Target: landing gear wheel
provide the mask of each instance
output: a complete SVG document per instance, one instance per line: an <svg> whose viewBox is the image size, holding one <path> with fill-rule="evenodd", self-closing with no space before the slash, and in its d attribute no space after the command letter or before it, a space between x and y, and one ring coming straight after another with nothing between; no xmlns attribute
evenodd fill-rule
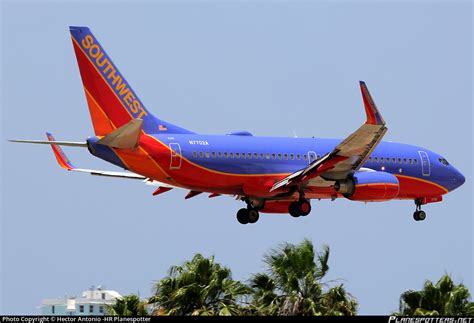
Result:
<svg viewBox="0 0 474 323"><path fill-rule="evenodd" d="M309 201L305 199L303 199L299 201L298 202L299 213L303 216L307 216L311 211L311 205Z"/></svg>
<svg viewBox="0 0 474 323"><path fill-rule="evenodd" d="M255 209L250 209L247 214L248 222L252 224L257 222L259 218L259 212Z"/></svg>
<svg viewBox="0 0 474 323"><path fill-rule="evenodd" d="M249 215L249 210L246 208L241 208L237 213L237 219L239 223L243 224L247 224L250 222Z"/></svg>
<svg viewBox="0 0 474 323"><path fill-rule="evenodd" d="M419 216L419 211L416 211L413 213L413 217L415 221L420 221Z"/></svg>
<svg viewBox="0 0 474 323"><path fill-rule="evenodd" d="M300 216L300 214L298 210L298 202L293 202L289 204L289 210L288 210L290 215L295 218Z"/></svg>
<svg viewBox="0 0 474 323"><path fill-rule="evenodd" d="M309 201L305 199L299 199L301 200L290 203L289 208L289 214L294 217L304 216L308 215L311 211L311 205Z"/></svg>
<svg viewBox="0 0 474 323"><path fill-rule="evenodd" d="M426 219L426 213L424 211L420 210L418 212L418 217L419 221L422 221Z"/></svg>

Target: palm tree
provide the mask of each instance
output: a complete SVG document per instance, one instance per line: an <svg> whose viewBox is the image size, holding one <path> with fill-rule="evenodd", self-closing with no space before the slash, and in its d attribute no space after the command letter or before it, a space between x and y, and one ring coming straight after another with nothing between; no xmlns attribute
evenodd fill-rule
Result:
<svg viewBox="0 0 474 323"><path fill-rule="evenodd" d="M268 273L260 273L253 276L249 282L253 290L253 313L259 315L356 315L357 301L346 292L342 284L325 291L326 284L320 282L328 270L329 247L324 245L322 253L315 254L312 243L308 240L304 240L301 244L297 245L286 243L279 248L270 251L264 258Z"/></svg>
<svg viewBox="0 0 474 323"><path fill-rule="evenodd" d="M243 296L247 295L249 291L248 287L238 281L232 279L230 269L222 266L214 261L214 257L206 258L199 254L196 254L191 261L186 261L183 265L170 267L169 276L157 282L154 288L156 293L149 299L149 303L154 303L156 306L154 313L158 313L170 315L235 315L240 314L243 309L240 302Z"/></svg>
<svg viewBox="0 0 474 323"><path fill-rule="evenodd" d="M450 276L445 273L435 285L430 281L426 279L423 289L419 291L414 291L410 290L402 294L400 298L400 303L399 314L404 315L436 315L449 316L456 315L470 316L474 315L474 302L470 302L470 295L469 291L463 284L455 285Z"/></svg>
<svg viewBox="0 0 474 323"><path fill-rule="evenodd" d="M137 295L132 294L130 295L124 296L121 298L117 299L115 303L111 305L107 305L106 308L107 315L118 316L146 316L147 312L145 308L146 303L140 299Z"/></svg>

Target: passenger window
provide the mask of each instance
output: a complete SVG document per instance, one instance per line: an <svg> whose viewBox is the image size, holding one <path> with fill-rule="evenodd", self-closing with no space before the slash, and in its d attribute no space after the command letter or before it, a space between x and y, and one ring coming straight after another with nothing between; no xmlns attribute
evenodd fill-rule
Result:
<svg viewBox="0 0 474 323"><path fill-rule="evenodd" d="M290 159L293 160L294 160L294 154L290 154Z"/></svg>
<svg viewBox="0 0 474 323"><path fill-rule="evenodd" d="M405 157L403 160L403 163L407 163L407 159Z"/></svg>
<svg viewBox="0 0 474 323"><path fill-rule="evenodd" d="M204 157L204 153L202 152L199 153L199 154L202 159Z"/></svg>
<svg viewBox="0 0 474 323"><path fill-rule="evenodd" d="M412 163L412 159L410 157L409 162L411 165Z"/></svg>
<svg viewBox="0 0 474 323"><path fill-rule="evenodd" d="M212 158L216 158L216 153L214 152L212 152Z"/></svg>
<svg viewBox="0 0 474 323"><path fill-rule="evenodd" d="M229 153L229 158L234 158L234 153L232 152Z"/></svg>
<svg viewBox="0 0 474 323"><path fill-rule="evenodd" d="M264 159L264 154L262 153L260 153L260 158Z"/></svg>
<svg viewBox="0 0 474 323"><path fill-rule="evenodd" d="M372 157L370 157L368 158L369 162L372 162Z"/></svg>
<svg viewBox="0 0 474 323"><path fill-rule="evenodd" d="M252 158L252 153L249 153L247 154L248 158Z"/></svg>
<svg viewBox="0 0 474 323"><path fill-rule="evenodd" d="M246 154L245 153L241 153L241 158L246 158Z"/></svg>
<svg viewBox="0 0 474 323"><path fill-rule="evenodd" d="M374 160L377 164L378 160L378 157L374 157Z"/></svg>
<svg viewBox="0 0 474 323"><path fill-rule="evenodd" d="M194 157L197 157L197 152L194 151L193 154Z"/></svg>
<svg viewBox="0 0 474 323"><path fill-rule="evenodd" d="M266 155L266 159L270 159L270 154L268 152Z"/></svg>
<svg viewBox="0 0 474 323"><path fill-rule="evenodd" d="M280 154L278 154L278 159L282 160L280 159L282 159L282 155Z"/></svg>
<svg viewBox="0 0 474 323"><path fill-rule="evenodd" d="M318 160L320 157L320 155L318 154L316 156Z"/></svg>
<svg viewBox="0 0 474 323"><path fill-rule="evenodd" d="M304 161L305 160L307 160L307 155L305 153L303 156Z"/></svg>
<svg viewBox="0 0 474 323"><path fill-rule="evenodd" d="M272 159L276 159L276 156L273 152L272 157Z"/></svg>
<svg viewBox="0 0 474 323"><path fill-rule="evenodd" d="M296 157L297 160L300 160L300 154L297 154Z"/></svg>
<svg viewBox="0 0 474 323"><path fill-rule="evenodd" d="M389 163L390 162L390 158L386 158L386 163Z"/></svg>
<svg viewBox="0 0 474 323"><path fill-rule="evenodd" d="M396 163L396 158L393 157L392 160L393 163Z"/></svg>
<svg viewBox="0 0 474 323"><path fill-rule="evenodd" d="M205 152L205 154L206 158L210 158L210 153L209 152Z"/></svg>
<svg viewBox="0 0 474 323"><path fill-rule="evenodd" d="M240 154L239 153L235 153L235 157L238 158L240 157Z"/></svg>
<svg viewBox="0 0 474 323"><path fill-rule="evenodd" d="M401 163L402 162L401 158L398 158L398 163Z"/></svg>
<svg viewBox="0 0 474 323"><path fill-rule="evenodd" d="M228 156L227 152L224 152L223 156L224 154L224 158L227 158Z"/></svg>
<svg viewBox="0 0 474 323"><path fill-rule="evenodd" d="M418 160L416 159L414 159L414 163L417 164L418 164Z"/></svg>
<svg viewBox="0 0 474 323"><path fill-rule="evenodd" d="M285 160L289 159L288 158L288 154L285 154L283 155Z"/></svg>
<svg viewBox="0 0 474 323"><path fill-rule="evenodd" d="M220 152L218 152L218 157L221 158L222 157L222 153Z"/></svg>

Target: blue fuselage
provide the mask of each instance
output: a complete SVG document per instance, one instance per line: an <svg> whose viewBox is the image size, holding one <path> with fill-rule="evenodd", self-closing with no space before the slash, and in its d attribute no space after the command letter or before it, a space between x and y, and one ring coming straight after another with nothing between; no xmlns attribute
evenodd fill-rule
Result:
<svg viewBox="0 0 474 323"><path fill-rule="evenodd" d="M161 135L155 137L168 146L180 149L183 157L194 163L209 169L225 173L238 174L289 174L304 167L309 163L331 151L342 140L338 139L312 138L256 137L248 135L189 135ZM451 191L464 183L464 176L440 155L427 149L412 145L389 142L381 142L377 147L363 166L370 169L419 178L433 182Z"/></svg>

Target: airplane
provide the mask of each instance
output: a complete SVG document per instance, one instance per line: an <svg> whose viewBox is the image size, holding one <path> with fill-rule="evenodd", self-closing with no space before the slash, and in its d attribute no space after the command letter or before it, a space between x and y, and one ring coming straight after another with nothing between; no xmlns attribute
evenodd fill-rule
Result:
<svg viewBox="0 0 474 323"><path fill-rule="evenodd" d="M257 222L261 213L285 213L294 217L307 216L311 211L311 200L346 198L352 201L377 202L396 200L414 200L416 208L412 218L417 221L425 220L427 214L420 208L426 204L442 201L444 195L465 183L465 177L442 156L425 148L407 144L381 141L388 129L364 82L359 81L366 115L366 122L345 139L264 137L254 136L248 131L233 132L223 135L206 135L196 133L155 117L144 105L88 27L70 27L70 32L75 53L95 134L84 142L57 141L47 132L47 140L10 140L14 142L45 144L50 145L60 166L68 171L85 172L93 175L134 179L156 186L153 196L178 188L189 190L185 200L206 192L212 198L222 195L230 195L246 203L236 214L238 222L245 224ZM127 171L123 172L104 171L76 168L59 146L84 147L93 155Z"/></svg>

